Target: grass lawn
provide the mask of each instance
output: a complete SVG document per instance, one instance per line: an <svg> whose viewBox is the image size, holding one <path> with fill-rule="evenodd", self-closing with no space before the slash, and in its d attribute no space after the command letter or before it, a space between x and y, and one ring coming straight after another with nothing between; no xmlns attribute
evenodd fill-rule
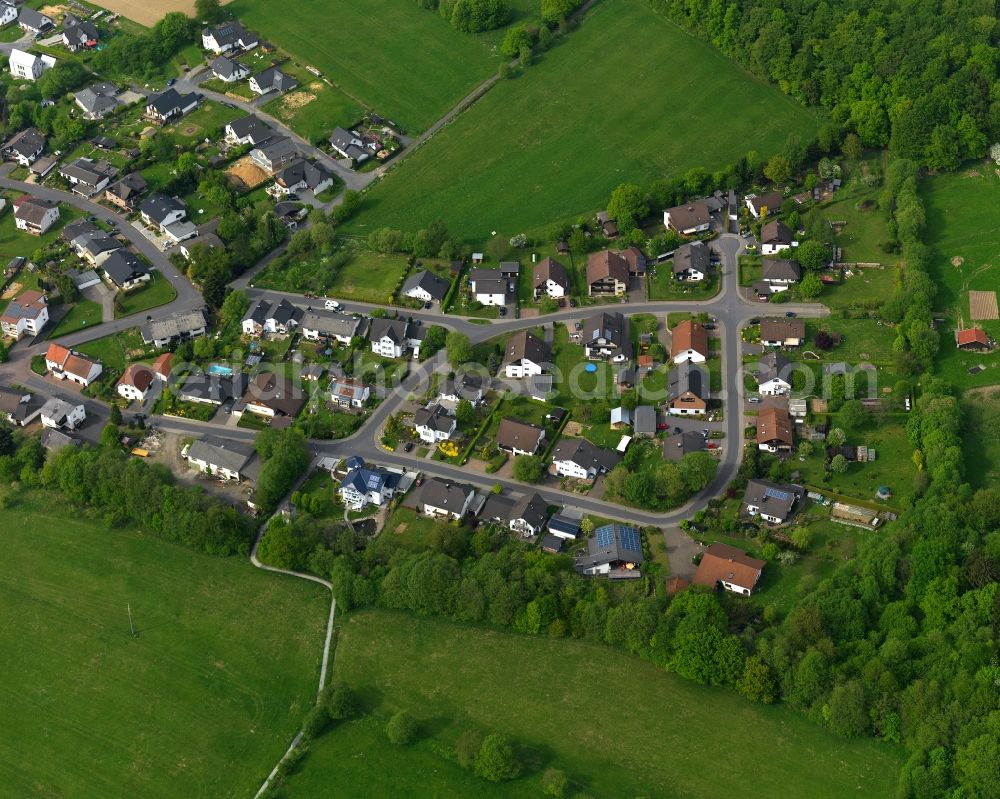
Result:
<svg viewBox="0 0 1000 799"><path fill-rule="evenodd" d="M121 311L116 313L116 318L130 315L151 309L173 301L176 297L176 291L170 282L157 270L151 270L152 279L144 288L122 295Z"/></svg>
<svg viewBox="0 0 1000 799"><path fill-rule="evenodd" d="M389 516L383 529L382 535L390 537L394 541L413 551L420 551L430 548L433 534L437 528L448 523L418 514L415 510L400 506Z"/></svg>
<svg viewBox="0 0 1000 799"><path fill-rule="evenodd" d="M716 269L704 280L698 282L678 281L674 279L669 265L665 263L655 268L656 272L650 271L647 280L647 291L649 300L698 299L709 299L719 292L720 285Z"/></svg>
<svg viewBox="0 0 1000 799"><path fill-rule="evenodd" d="M138 328L132 328L127 330L84 343L77 348L80 352L98 359L107 367L113 367L120 371L124 371L126 364L130 362L150 355L156 351L153 347L145 347L140 334Z"/></svg>
<svg viewBox="0 0 1000 799"><path fill-rule="evenodd" d="M90 327L101 323L103 318L103 309L100 303L89 300L81 300L74 304L49 335L48 338L54 338L71 333L86 327Z"/></svg>
<svg viewBox="0 0 1000 799"><path fill-rule="evenodd" d="M206 89L223 94L230 94L248 100L252 100L255 96L250 88L247 81L240 81L229 83L215 78L203 81L200 85Z"/></svg>
<svg viewBox="0 0 1000 799"><path fill-rule="evenodd" d="M26 497L0 513L5 549L19 567L0 576L0 599L8 615L0 636L5 657L4 735L0 744L0 783L11 796L249 796L283 752L313 700L329 596L313 584L260 572L241 559L211 558L128 529L111 530L49 494ZM130 638L126 605L130 605L138 637Z"/></svg>
<svg viewBox="0 0 1000 799"><path fill-rule="evenodd" d="M555 387L558 393L554 403L571 411L571 416L579 406L597 401L613 402L616 397L614 382L614 370L609 364L597 361L591 362L586 360L583 347L569 341L569 332L565 325L556 324L554 331L554 364L556 369L557 383ZM593 364L597 369L593 372L586 372L584 364Z"/></svg>
<svg viewBox="0 0 1000 799"><path fill-rule="evenodd" d="M967 479L977 487L995 486L1000 478L1000 386L984 389L966 391L961 400L965 433L964 438L964 455Z"/></svg>
<svg viewBox="0 0 1000 799"><path fill-rule="evenodd" d="M550 765L563 769L575 781L574 790L597 796L637 796L708 797L748 791L761 798L801 794L820 799L848 796L881 797L891 794L902 753L871 741L848 740L834 735L785 708L753 706L732 692L695 685L617 650L578 641L525 636L384 611L368 611L348 616L339 639L334 675L360 690L368 709L384 719L400 708L410 711L421 724L426 741L410 749L390 750L359 731L360 740L352 740L356 726L341 727L315 742L299 774L289 782L296 795L312 795L336 779L341 786L360 785L359 795L381 795L360 782L377 767L396 778L396 793L418 796L456 796L470 793L448 759L429 772L425 751L447 753L464 730L500 731L514 738L530 767L526 775L500 788L484 783L473 790L491 796L540 796L540 772ZM628 712L612 712L613 697L580 701L593 685L629 685ZM722 717L733 730L754 730L754 735L718 734ZM431 782L407 782L425 774ZM370 740L375 748L358 749Z"/></svg>
<svg viewBox="0 0 1000 799"><path fill-rule="evenodd" d="M655 175L680 174L693 167L717 168L755 149L765 158L780 149L790 133L808 139L818 126L817 116L776 90L758 82L709 45L688 35L638 0L608 0L595 6L575 32L515 79L504 81L366 192L366 209L349 226L358 231L384 226L415 230L440 217L458 237L471 242L485 240L494 231L506 238L604 207L612 188L625 181L647 184Z"/></svg>
<svg viewBox="0 0 1000 799"><path fill-rule="evenodd" d="M367 0L363 4L342 0L306 0L292 4L275 3L270 0L235 0L226 9L250 28L267 32L267 37L302 63L316 67L336 86L413 133L426 129L479 83L494 73L500 59L491 52L489 39L462 33L454 29L434 11L419 8L415 3L396 0ZM322 35L317 37L317 19L335 20L335 24L323 26ZM339 121L330 119L330 129Z"/></svg>
<svg viewBox="0 0 1000 799"><path fill-rule="evenodd" d="M351 259L337 274L332 284L327 288L329 295L340 298L373 303L391 303L396 285L408 269L405 260L399 256L383 255L365 250L359 250L354 253Z"/></svg>
<svg viewBox="0 0 1000 799"><path fill-rule="evenodd" d="M338 89L328 85L320 80L315 79L310 83L266 103L262 110L278 119L308 141L318 143L326 141L335 126L346 127L359 120L363 110L360 105Z"/></svg>
<svg viewBox="0 0 1000 799"><path fill-rule="evenodd" d="M801 351L809 350L821 356L826 362L838 362L843 361L854 364L866 361L878 365L888 364L892 362L892 344L896 334L894 330L885 323L881 326L873 319L851 319L839 318L836 313L822 320L806 319L806 343L793 357L800 357ZM821 329L834 333L839 333L842 337L841 343L828 352L822 352L814 346L816 332Z"/></svg>
<svg viewBox="0 0 1000 799"><path fill-rule="evenodd" d="M23 256L30 259L35 250L46 247L58 240L60 231L64 225L82 215L79 211L69 205L59 204L59 220L44 234L40 236L34 236L17 229L11 205L12 194L7 194L8 205L0 215L0 261L5 262L17 256Z"/></svg>
<svg viewBox="0 0 1000 799"><path fill-rule="evenodd" d="M214 137L215 132L221 130L227 123L246 115L242 110L228 107L222 104L209 100L205 100L195 110L181 118L178 122L168 128L182 141L192 141L209 137Z"/></svg>

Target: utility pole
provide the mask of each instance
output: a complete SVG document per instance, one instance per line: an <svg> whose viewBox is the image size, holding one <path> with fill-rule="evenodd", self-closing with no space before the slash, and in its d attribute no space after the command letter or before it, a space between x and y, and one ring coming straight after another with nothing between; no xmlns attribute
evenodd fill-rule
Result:
<svg viewBox="0 0 1000 799"><path fill-rule="evenodd" d="M130 633L132 638L136 638L136 634L134 628L131 613L130 604L127 604L127 609L130 627Z"/></svg>

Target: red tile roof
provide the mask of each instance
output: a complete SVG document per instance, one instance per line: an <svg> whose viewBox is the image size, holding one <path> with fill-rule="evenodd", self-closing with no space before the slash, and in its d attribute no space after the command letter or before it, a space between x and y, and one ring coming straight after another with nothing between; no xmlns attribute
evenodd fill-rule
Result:
<svg viewBox="0 0 1000 799"><path fill-rule="evenodd" d="M979 328L970 328L956 331L956 342L959 347L975 343L985 346L989 345L988 337L985 331Z"/></svg>

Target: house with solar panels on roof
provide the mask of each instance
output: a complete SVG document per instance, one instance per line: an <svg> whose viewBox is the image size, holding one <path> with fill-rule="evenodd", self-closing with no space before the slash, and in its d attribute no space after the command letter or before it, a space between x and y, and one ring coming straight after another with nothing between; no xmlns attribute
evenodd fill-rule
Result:
<svg viewBox="0 0 1000 799"><path fill-rule="evenodd" d="M635 527L614 523L597 528L588 541L588 551L577 556L576 567L582 575L605 575L610 579L636 579L641 577L640 567L643 561L643 555L640 531Z"/></svg>
<svg viewBox="0 0 1000 799"><path fill-rule="evenodd" d="M763 520L775 524L782 524L790 517L797 503L805 494L803 487L792 484L779 484L762 480L750 480L746 488L741 509L750 517L758 517Z"/></svg>
<svg viewBox="0 0 1000 799"><path fill-rule="evenodd" d="M353 456L346 460L345 466L348 470L338 489L338 494L349 509L358 510L369 504L380 506L392 499L402 475L397 472L367 466L361 458Z"/></svg>

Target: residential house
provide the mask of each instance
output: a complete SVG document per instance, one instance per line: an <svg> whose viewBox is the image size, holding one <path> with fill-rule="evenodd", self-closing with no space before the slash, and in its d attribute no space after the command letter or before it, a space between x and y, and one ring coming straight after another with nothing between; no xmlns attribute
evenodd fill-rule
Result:
<svg viewBox="0 0 1000 799"><path fill-rule="evenodd" d="M676 365L687 362L694 363L704 363L709 356L708 332L702 324L691 319L680 322L672 331L671 346L671 358Z"/></svg>
<svg viewBox="0 0 1000 799"><path fill-rule="evenodd" d="M771 293L776 293L787 290L791 284L798 283L801 278L801 267L798 261L790 260L782 260L764 259L762 263L762 280Z"/></svg>
<svg viewBox="0 0 1000 799"><path fill-rule="evenodd" d="M779 484L768 481L754 479L749 481L745 490L742 507L747 514L775 524L782 524L789 518L797 503L804 495L804 490L799 486L791 484Z"/></svg>
<svg viewBox="0 0 1000 799"><path fill-rule="evenodd" d="M305 381L317 383L324 376L326 369L323 365L315 363L307 363L302 367L301 374L302 381Z"/></svg>
<svg viewBox="0 0 1000 799"><path fill-rule="evenodd" d="M72 401L58 397L52 397L46 401L40 410L41 423L45 428L75 430L86 418L86 412L83 403L76 400Z"/></svg>
<svg viewBox="0 0 1000 799"><path fill-rule="evenodd" d="M194 92L184 95L180 94L175 88L171 87L163 92L149 97L145 109L145 116L148 120L161 124L165 124L179 118L195 109L202 99L202 95Z"/></svg>
<svg viewBox="0 0 1000 799"><path fill-rule="evenodd" d="M28 290L13 298L0 315L0 331L5 336L18 340L26 335L37 336L49 321L49 314L46 296L41 292L33 290Z"/></svg>
<svg viewBox="0 0 1000 799"><path fill-rule="evenodd" d="M758 220L767 215L773 215L780 211L783 199L781 194L777 191L773 191L760 196L756 195L748 195L745 199L745 203L753 218Z"/></svg>
<svg viewBox="0 0 1000 799"><path fill-rule="evenodd" d="M331 186L333 182L333 178L321 163L299 159L278 170L274 175L274 184L267 190L271 195L277 197L287 196L292 193L308 191L317 194L321 193Z"/></svg>
<svg viewBox="0 0 1000 799"><path fill-rule="evenodd" d="M672 271L675 279L683 281L694 282L702 281L707 277L710 267L710 252L708 246L703 242L697 241L681 245L674 253L672 263Z"/></svg>
<svg viewBox="0 0 1000 799"><path fill-rule="evenodd" d="M628 262L630 276L641 277L645 275L647 270L648 260L645 254L637 246L633 245L621 251L620 255Z"/></svg>
<svg viewBox="0 0 1000 799"><path fill-rule="evenodd" d="M307 309L302 316L300 323L300 328L304 338L311 341L318 341L322 339L332 340L346 346L358 334L362 322L361 318L336 311L328 311L321 309Z"/></svg>
<svg viewBox="0 0 1000 799"><path fill-rule="evenodd" d="M134 363L128 366L117 384L117 393L128 401L144 401L156 377L154 370L145 365Z"/></svg>
<svg viewBox="0 0 1000 799"><path fill-rule="evenodd" d="M4 0L0 5L0 27L4 27L9 24L17 20L19 10L16 4L15 0Z"/></svg>
<svg viewBox="0 0 1000 799"><path fill-rule="evenodd" d="M650 438L655 436L657 427L657 415L655 409L649 405L638 405L633 412L633 433L636 438Z"/></svg>
<svg viewBox="0 0 1000 799"><path fill-rule="evenodd" d="M595 218L598 225L600 226L602 234L607 238L614 238L618 236L620 231L615 220L612 219L606 210L597 213Z"/></svg>
<svg viewBox="0 0 1000 799"><path fill-rule="evenodd" d="M332 381L330 385L331 400L336 404L342 407L359 409L364 407L370 396L370 388L361 381L353 378L340 378Z"/></svg>
<svg viewBox="0 0 1000 799"><path fill-rule="evenodd" d="M570 283L565 267L553 258L546 258L534 266L533 273L533 294L536 299L543 296L559 299L564 297L570 293Z"/></svg>
<svg viewBox="0 0 1000 799"><path fill-rule="evenodd" d="M184 221L187 216L187 206L177 198L168 196L158 192L149 196L139 204L140 217L147 226L160 228L163 232L170 226Z"/></svg>
<svg viewBox="0 0 1000 799"><path fill-rule="evenodd" d="M148 185L140 173L130 173L106 188L105 198L108 202L129 213L134 212L138 207L142 197Z"/></svg>
<svg viewBox="0 0 1000 799"><path fill-rule="evenodd" d="M467 484L453 482L436 477L430 477L423 487L420 501L422 511L425 515L445 517L457 520L462 519L468 511L475 495L473 487Z"/></svg>
<svg viewBox="0 0 1000 799"><path fill-rule="evenodd" d="M171 373L173 364L174 357L173 353L168 352L160 355L153 363L152 370L155 377L165 383L167 382Z"/></svg>
<svg viewBox="0 0 1000 799"><path fill-rule="evenodd" d="M34 127L29 127L19 132L3 145L3 157L8 160L16 161L20 166L27 167L34 163L44 150L46 145L46 140L43 134Z"/></svg>
<svg viewBox="0 0 1000 799"><path fill-rule="evenodd" d="M187 450L186 456L189 467L204 473L235 482L241 482L248 478L254 479L259 472L259 462L254 466L257 456L252 445L216 436L210 435L193 441Z"/></svg>
<svg viewBox="0 0 1000 799"><path fill-rule="evenodd" d="M249 86L251 91L258 95L265 95L272 92L285 92L294 89L298 86L298 81L275 67L271 67L249 78Z"/></svg>
<svg viewBox="0 0 1000 799"><path fill-rule="evenodd" d="M257 46L259 39L256 33L247 29L237 20L231 20L210 28L205 28L202 32L202 47L207 50L219 54L233 50L248 50Z"/></svg>
<svg viewBox="0 0 1000 799"><path fill-rule="evenodd" d="M439 388L438 401L456 404L462 400L467 400L475 406L483 402L484 388L487 383L486 379L480 375L462 373L453 378L447 378Z"/></svg>
<svg viewBox="0 0 1000 799"><path fill-rule="evenodd" d="M51 375L59 379L66 379L79 384L85 387L90 385L102 372L102 365L98 362L78 354L67 348L52 342L45 353L46 368Z"/></svg>
<svg viewBox="0 0 1000 799"><path fill-rule="evenodd" d="M70 52L76 52L80 50L96 47L99 40L99 31L90 21L81 19L72 14L68 13L64 15L63 22L62 42Z"/></svg>
<svg viewBox="0 0 1000 799"><path fill-rule="evenodd" d="M789 394L791 389L791 364L778 350L770 350L760 358L755 375L757 380L759 393L765 396L784 396Z"/></svg>
<svg viewBox="0 0 1000 799"><path fill-rule="evenodd" d="M49 200L22 195L14 201L14 215L16 228L38 237L48 231L59 220L59 208L56 202Z"/></svg>
<svg viewBox="0 0 1000 799"><path fill-rule="evenodd" d="M475 300L486 306L500 306L505 305L509 297L516 293L516 283L517 273L514 274L513 279L498 269L473 268L470 273L469 282L470 290Z"/></svg>
<svg viewBox="0 0 1000 799"><path fill-rule="evenodd" d="M955 339L957 348L961 350L982 352L989 351L993 346L990 338L986 332L980 328L971 328L955 331Z"/></svg>
<svg viewBox="0 0 1000 799"><path fill-rule="evenodd" d="M26 5L21 8L18 18L18 25L27 33L37 36L47 31L51 30L54 26L53 20L48 16Z"/></svg>
<svg viewBox="0 0 1000 799"><path fill-rule="evenodd" d="M95 161L89 158L81 157L60 168L60 175L68 181L73 187L73 192L87 198L91 197L106 187L112 178L117 175L118 170L105 160Z"/></svg>
<svg viewBox="0 0 1000 799"><path fill-rule="evenodd" d="M302 392L290 379L283 375L265 371L258 374L251 380L243 397L243 402L247 411L267 418L282 417L295 418L305 403L305 398Z"/></svg>
<svg viewBox="0 0 1000 799"><path fill-rule="evenodd" d="M602 526L596 529L588 542L588 552L577 557L576 567L583 575L605 575L614 579L633 579L641 577L640 568L644 560L640 532L636 527L615 523Z"/></svg>
<svg viewBox="0 0 1000 799"><path fill-rule="evenodd" d="M414 358L419 355L420 338L412 323L396 319L376 318L371 321L369 335L372 351L385 358L403 358L412 348Z"/></svg>
<svg viewBox="0 0 1000 799"><path fill-rule="evenodd" d="M603 311L585 319L582 324L582 335L586 358L592 360L606 360L616 363L622 363L632 359L633 352L628 319L620 312Z"/></svg>
<svg viewBox="0 0 1000 799"><path fill-rule="evenodd" d="M763 318L760 323L760 342L763 346L792 347L800 346L805 340L805 321L801 319L777 318Z"/></svg>
<svg viewBox="0 0 1000 799"><path fill-rule="evenodd" d="M92 120L102 119L116 109L120 103L117 96L119 92L118 86L108 82L99 82L74 93L74 101L81 110L85 119Z"/></svg>
<svg viewBox="0 0 1000 799"><path fill-rule="evenodd" d="M238 61L229 58L223 55L219 55L211 63L210 68L215 78L227 83L232 83L245 79L250 73L250 69L246 66Z"/></svg>
<svg viewBox="0 0 1000 799"><path fill-rule="evenodd" d="M244 334L251 336L258 337L266 333L275 334L285 334L298 327L304 311L283 298L274 302L262 296L250 305L242 321L241 327Z"/></svg>
<svg viewBox="0 0 1000 799"><path fill-rule="evenodd" d="M206 334L207 324L204 308L196 310L176 313L160 319L150 320L140 326L140 333L145 344L151 344L158 348L168 346L171 342L185 340Z"/></svg>
<svg viewBox="0 0 1000 799"><path fill-rule="evenodd" d="M276 173L284 166L299 158L300 154L296 143L289 136L275 135L254 146L256 147L250 152L250 159L263 170L272 175Z"/></svg>
<svg viewBox="0 0 1000 799"><path fill-rule="evenodd" d="M778 220L773 220L764 224L761 230L760 241L760 250L763 255L773 254L797 245L793 238L791 230L782 222Z"/></svg>
<svg viewBox="0 0 1000 799"><path fill-rule="evenodd" d="M43 403L37 398L21 389L16 390L12 388L0 386L0 419L13 426L24 427L34 421L40 414Z"/></svg>
<svg viewBox="0 0 1000 799"><path fill-rule="evenodd" d="M368 147L368 142L356 131L349 131L337 126L331 134L329 141L332 150L343 158L348 159L355 166L359 165L373 155L374 150Z"/></svg>
<svg viewBox="0 0 1000 799"><path fill-rule="evenodd" d="M589 296L618 296L627 293L630 273L628 262L620 254L607 250L591 253L588 257L586 271L586 276Z"/></svg>
<svg viewBox="0 0 1000 799"><path fill-rule="evenodd" d="M402 295L423 302L440 302L446 297L451 286L450 281L437 275L431 271L426 269L414 273L406 280L401 290Z"/></svg>
<svg viewBox="0 0 1000 799"><path fill-rule="evenodd" d="M349 469L338 487L338 494L347 508L358 510L369 504L381 506L391 500L399 483L401 476L399 472L365 466L363 462Z"/></svg>
<svg viewBox="0 0 1000 799"><path fill-rule="evenodd" d="M787 409L776 406L768 406L760 410L757 419L757 430L756 439L759 449L773 453L790 451L794 441L793 424L791 417Z"/></svg>
<svg viewBox="0 0 1000 799"><path fill-rule="evenodd" d="M53 67L57 60L47 55L37 55L13 48L9 56L8 67L13 78L34 81L38 79L46 69Z"/></svg>
<svg viewBox="0 0 1000 799"><path fill-rule="evenodd" d="M535 455L543 443L546 434L543 428L518 419L508 417L501 420L496 436L497 446L502 450L509 452L514 456L523 455Z"/></svg>
<svg viewBox="0 0 1000 799"><path fill-rule="evenodd" d="M252 114L228 123L225 127L225 140L232 145L248 145L256 146L275 136L275 132L271 127L256 116Z"/></svg>
<svg viewBox="0 0 1000 799"><path fill-rule="evenodd" d="M101 284L101 279L97 272L91 269L80 271L74 269L67 273L78 291L82 291L88 288Z"/></svg>
<svg viewBox="0 0 1000 799"><path fill-rule="evenodd" d="M725 544L713 543L703 554L693 580L694 584L716 588L720 587L734 593L749 596L758 584L766 562L749 556L743 551Z"/></svg>
<svg viewBox="0 0 1000 799"><path fill-rule="evenodd" d="M680 461L685 454L704 451L706 440L702 433L697 431L685 431L669 435L663 440L663 456L666 461Z"/></svg>
<svg viewBox="0 0 1000 799"><path fill-rule="evenodd" d="M704 368L689 362L685 362L669 370L667 381L667 408L670 415L681 416L702 415L706 413L709 394L709 377Z"/></svg>
<svg viewBox="0 0 1000 799"><path fill-rule="evenodd" d="M702 200L664 210L664 223L665 227L683 235L693 235L710 230L711 223L711 214L707 205Z"/></svg>
<svg viewBox="0 0 1000 799"><path fill-rule="evenodd" d="M456 430L456 421L447 408L439 404L434 404L429 407L417 409L414 415L414 427L421 440L430 444L435 444L450 439Z"/></svg>
<svg viewBox="0 0 1000 799"><path fill-rule="evenodd" d="M60 238L67 243L72 245L73 241L81 237L94 237L106 233L105 231L87 218L79 218L66 224L60 231Z"/></svg>
<svg viewBox="0 0 1000 799"><path fill-rule="evenodd" d="M631 390L635 386L637 377L637 368L631 365L624 365L616 373L615 381L617 390L620 393Z"/></svg>
<svg viewBox="0 0 1000 799"><path fill-rule="evenodd" d="M547 529L550 534L554 535L563 540L573 540L580 534L581 528L581 521L579 518L567 516L563 514L556 514L549 519Z"/></svg>
<svg viewBox="0 0 1000 799"><path fill-rule="evenodd" d="M81 447L81 441L63 433L61 431L49 428L44 428L38 441L47 452L54 453L68 446Z"/></svg>
<svg viewBox="0 0 1000 799"><path fill-rule="evenodd" d="M621 457L618 453L598 447L584 438L564 438L558 442L552 452L552 470L559 476L565 476L583 480L593 480L600 474L605 474L620 462Z"/></svg>
<svg viewBox="0 0 1000 799"><path fill-rule="evenodd" d="M186 260L197 262L197 257L200 252L199 248L204 247L211 249L224 248L225 244L215 231L218 225L218 219L213 219L197 228L197 235L180 244L179 251Z"/></svg>
<svg viewBox="0 0 1000 799"><path fill-rule="evenodd" d="M543 374L552 363L552 354L549 345L526 330L514 334L507 342L503 361L506 378L523 378Z"/></svg>
<svg viewBox="0 0 1000 799"><path fill-rule="evenodd" d="M101 264L101 268L107 281L118 290L125 291L131 291L152 280L152 274L147 266L134 254L127 250L117 249L105 258Z"/></svg>
<svg viewBox="0 0 1000 799"><path fill-rule="evenodd" d="M549 516L547 502L536 492L532 492L521 497L513 506L508 515L508 528L525 538L529 538L539 534L544 528Z"/></svg>
<svg viewBox="0 0 1000 799"><path fill-rule="evenodd" d="M231 403L242 397L247 388L248 381L246 375L242 373L236 373L230 376L197 372L188 375L177 391L177 396L181 401L219 406L225 403Z"/></svg>

